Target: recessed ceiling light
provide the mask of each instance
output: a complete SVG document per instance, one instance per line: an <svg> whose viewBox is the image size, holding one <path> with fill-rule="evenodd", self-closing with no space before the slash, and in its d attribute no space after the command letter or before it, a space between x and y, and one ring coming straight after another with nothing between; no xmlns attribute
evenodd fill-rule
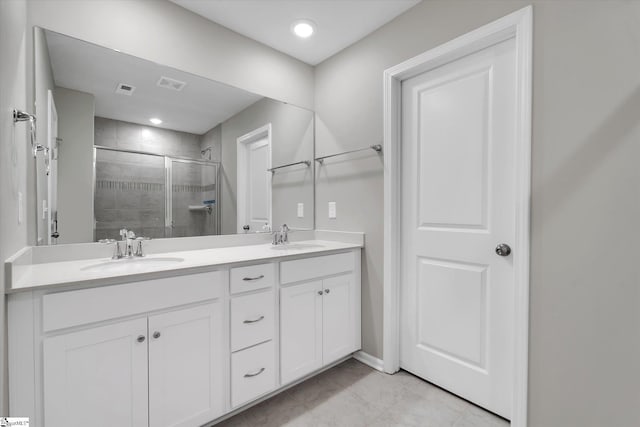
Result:
<svg viewBox="0 0 640 427"><path fill-rule="evenodd" d="M162 120L158 118L150 118L149 120L152 124L156 125L160 125L162 122Z"/></svg>
<svg viewBox="0 0 640 427"><path fill-rule="evenodd" d="M314 33L315 29L315 25L311 21L307 20L298 20L293 23L291 27L293 33L299 37L304 38L308 38Z"/></svg>

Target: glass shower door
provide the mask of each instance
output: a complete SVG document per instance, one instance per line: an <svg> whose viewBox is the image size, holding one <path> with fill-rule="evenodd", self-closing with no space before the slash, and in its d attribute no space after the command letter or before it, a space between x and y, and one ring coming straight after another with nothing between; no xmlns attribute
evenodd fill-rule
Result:
<svg viewBox="0 0 640 427"><path fill-rule="evenodd" d="M94 239L120 239L119 230L123 228L133 230L137 235L154 238L164 238L165 204L165 161L163 156L113 150L102 148L95 148L94 231Z"/></svg>
<svg viewBox="0 0 640 427"><path fill-rule="evenodd" d="M171 184L171 192L169 202L171 215L166 220L171 237L188 237L220 234L220 215L218 191L218 178L219 166L218 162L212 162L167 158L168 179Z"/></svg>

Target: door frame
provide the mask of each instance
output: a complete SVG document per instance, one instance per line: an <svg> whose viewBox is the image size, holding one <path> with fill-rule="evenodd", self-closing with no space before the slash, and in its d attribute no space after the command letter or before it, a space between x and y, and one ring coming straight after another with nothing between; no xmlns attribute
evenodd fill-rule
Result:
<svg viewBox="0 0 640 427"><path fill-rule="evenodd" d="M246 223L246 194L247 185L246 181L247 173L246 167L247 161L247 145L255 141L266 137L268 142L268 150L269 156L268 169L272 168L272 124L268 123L252 131L237 138L237 158L236 162L237 168L236 174L237 178L237 201L236 224L236 232L243 233L242 224ZM269 199L269 225L273 228L272 219L272 198ZM271 185L272 174L267 174L267 182L270 189Z"/></svg>
<svg viewBox="0 0 640 427"><path fill-rule="evenodd" d="M50 149L44 152L44 156L49 156L49 173L47 179L47 214L46 219L47 223L46 230L46 237L48 246L52 244L52 220L54 212L52 211L55 207L55 216L57 217L57 159L59 150L58 143L58 115L52 91L49 89L47 92L47 136L46 145ZM55 132L53 132L54 122L52 117L55 112ZM52 201L55 189L55 202L52 207Z"/></svg>
<svg viewBox="0 0 640 427"><path fill-rule="evenodd" d="M529 279L531 168L532 83L532 6L528 6L452 40L384 71L384 281L383 360L385 373L396 373L400 368L400 314L401 184L401 90L403 81L500 42L513 38L516 44L516 59L517 103L515 153L516 168L516 230L513 250L515 275L514 320L514 376L511 425L515 427L526 427L527 414L529 316Z"/></svg>

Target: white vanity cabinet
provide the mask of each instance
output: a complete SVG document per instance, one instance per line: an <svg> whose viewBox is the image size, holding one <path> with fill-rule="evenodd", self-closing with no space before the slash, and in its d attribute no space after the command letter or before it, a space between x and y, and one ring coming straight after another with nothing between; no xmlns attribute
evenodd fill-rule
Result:
<svg viewBox="0 0 640 427"><path fill-rule="evenodd" d="M10 416L28 416L33 427L127 426L132 427L195 427L206 425L271 395L348 357L361 348L360 325L360 247L341 248L324 255L292 253L286 248L275 250L267 245L268 257L220 265L214 270L163 277L163 272L150 273L144 280L111 284L87 281L83 284L61 284L55 288L36 288L10 294L8 299Z"/></svg>
<svg viewBox="0 0 640 427"><path fill-rule="evenodd" d="M147 365L148 349L147 342L138 342L138 337L147 337L147 319L136 319L47 338L44 342L44 386L45 425L53 427L60 426L82 426L95 425L97 420L107 420L114 425L129 426L148 426L148 382Z"/></svg>
<svg viewBox="0 0 640 427"><path fill-rule="evenodd" d="M10 306L10 316L18 321L18 310L30 307L32 316L31 325L21 325L10 332L13 366L21 344L29 344L20 335L20 328L32 329L34 342L42 341L42 376L35 378L35 389L28 391L28 395L36 397L40 388L43 398L41 406L32 398L35 409L34 425L50 427L118 426L189 427L202 425L222 415L227 410L228 364L225 357L228 353L226 312L224 302L227 272L215 271L118 285L50 293L34 293L29 301L28 294L21 294ZM23 401L15 413L25 407Z"/></svg>
<svg viewBox="0 0 640 427"><path fill-rule="evenodd" d="M60 335L44 339L45 426L89 426L109 419L108 425L137 426L194 426L210 420L223 413L224 395L215 395L216 385L223 378L219 370L222 360L216 349L222 341L220 326L222 322L221 302L216 302L190 308Z"/></svg>
<svg viewBox="0 0 640 427"><path fill-rule="evenodd" d="M282 384L290 383L360 349L361 345L360 330L360 250L347 253L282 262L280 268L281 283L280 296L280 321L281 325L280 344L280 360Z"/></svg>

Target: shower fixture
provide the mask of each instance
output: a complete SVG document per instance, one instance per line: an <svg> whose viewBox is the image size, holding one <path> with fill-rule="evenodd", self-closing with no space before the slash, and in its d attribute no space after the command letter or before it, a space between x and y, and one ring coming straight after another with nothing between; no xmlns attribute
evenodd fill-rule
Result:
<svg viewBox="0 0 640 427"><path fill-rule="evenodd" d="M213 147L209 146L200 151L202 158L208 160L212 160L211 157L212 148ZM207 159L206 153L208 152L208 157Z"/></svg>

